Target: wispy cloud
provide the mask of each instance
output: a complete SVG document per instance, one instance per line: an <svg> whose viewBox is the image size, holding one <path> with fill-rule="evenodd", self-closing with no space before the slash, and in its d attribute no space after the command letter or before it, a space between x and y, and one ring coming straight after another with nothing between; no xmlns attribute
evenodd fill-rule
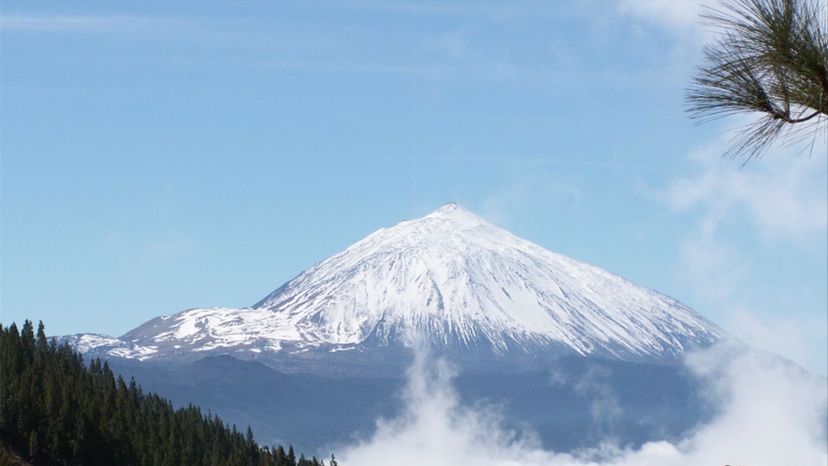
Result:
<svg viewBox="0 0 828 466"><path fill-rule="evenodd" d="M0 29L7 31L48 32L112 32L151 28L181 24L181 20L163 17L116 15L111 16L95 15L39 15L5 14L0 17Z"/></svg>
<svg viewBox="0 0 828 466"><path fill-rule="evenodd" d="M824 254L824 244L828 229L828 158L828 148L824 142L815 141L811 152L792 147L775 147L763 158L742 167L738 161L720 159L729 142L724 136L689 154L690 168L687 174L674 179L664 193L664 200L674 211L693 219L693 225L679 242L679 262L676 268L677 278L687 285L698 300L717 315L721 324L736 336L748 342L761 341L760 347L783 355L820 372L825 371L825 340L828 335L824 310L802 308L772 309L782 304L757 302L752 292L756 265L750 261L756 257L746 250L746 244L757 244L772 248L783 245L806 254ZM804 306L794 298L788 306ZM780 338L768 338L775 333Z"/></svg>
<svg viewBox="0 0 828 466"><path fill-rule="evenodd" d="M513 172L506 183L492 188L482 202L478 209L482 216L496 224L506 227L513 225L514 221L514 213L530 207L541 209L560 208L571 208L582 204L584 196L583 188L578 182L577 177L571 177L553 172L540 165L532 163L526 164L519 162L511 162Z"/></svg>
<svg viewBox="0 0 828 466"><path fill-rule="evenodd" d="M149 244L145 247L141 256L145 260L153 260L157 261L170 260L174 260L190 256L195 250L195 242L192 236L185 232L173 229L162 232L155 238L150 240Z"/></svg>
<svg viewBox="0 0 828 466"><path fill-rule="evenodd" d="M727 148L726 141L718 140L690 154L690 159L696 167L692 174L676 179L669 188L668 201L674 209L681 211L697 208L705 212L705 221L717 223L716 220L736 212L747 212L758 233L777 238L796 240L815 234L824 234L828 228L828 199L826 195L826 155L828 148L824 143L817 142L813 150L814 158L794 150L778 149L770 152L766 157L743 168L736 162L722 160L721 155Z"/></svg>
<svg viewBox="0 0 828 466"><path fill-rule="evenodd" d="M674 81L685 82L693 66L698 62L698 58L703 45L712 41L717 34L702 23L700 16L706 7L715 4L717 0L622 0L616 4L616 13L622 18L632 21L641 35L650 36L653 29L665 35L673 41L670 45L668 74Z"/></svg>
<svg viewBox="0 0 828 466"><path fill-rule="evenodd" d="M711 3L698 0L684 0L680 1L660 0L623 0L616 5L620 14L650 21L666 29L671 29L675 31L675 28L690 29L697 27L699 15L703 8L704 3Z"/></svg>
<svg viewBox="0 0 828 466"><path fill-rule="evenodd" d="M807 315L762 313L740 308L733 308L724 317L720 324L729 329L736 337L746 342L752 342L757 348L777 354L783 355L816 372L825 375L826 366L825 357L814 353L813 348L823 346L828 338L828 318L824 314Z"/></svg>

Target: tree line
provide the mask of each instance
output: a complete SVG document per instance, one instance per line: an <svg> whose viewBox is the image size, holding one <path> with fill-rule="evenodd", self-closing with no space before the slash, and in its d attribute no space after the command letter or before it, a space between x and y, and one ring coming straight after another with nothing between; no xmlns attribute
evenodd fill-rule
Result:
<svg viewBox="0 0 828 466"><path fill-rule="evenodd" d="M169 401L155 394L145 393L132 379L128 382L113 373L105 361L94 359L85 364L81 356L68 345L47 339L42 321L36 330L28 319L20 329L13 323L6 328L0 323L0 463L14 464L14 457L38 465L136 465L181 466L204 465L263 466L325 466L324 461L296 455L292 447L264 447L257 444L249 427L245 434L227 426L218 416L203 413L196 405L175 409ZM337 465L332 456L330 466Z"/></svg>

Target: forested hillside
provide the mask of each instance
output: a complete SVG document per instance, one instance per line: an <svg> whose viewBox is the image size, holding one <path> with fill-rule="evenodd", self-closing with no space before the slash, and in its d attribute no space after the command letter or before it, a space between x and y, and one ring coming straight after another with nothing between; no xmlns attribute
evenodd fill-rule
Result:
<svg viewBox="0 0 828 466"><path fill-rule="evenodd" d="M8 459L14 454L36 465L130 465L189 466L193 465L306 466L324 465L323 461L296 456L292 449L260 447L254 440L250 428L245 435L227 426L216 416L206 415L197 407L191 406L177 410L166 400L154 394L144 393L134 381L126 382L120 376L116 378L106 363L96 359L84 364L82 357L67 345L59 345L47 339L42 322L35 333L32 322L26 321L19 331L14 323L7 327L0 326L0 458Z"/></svg>

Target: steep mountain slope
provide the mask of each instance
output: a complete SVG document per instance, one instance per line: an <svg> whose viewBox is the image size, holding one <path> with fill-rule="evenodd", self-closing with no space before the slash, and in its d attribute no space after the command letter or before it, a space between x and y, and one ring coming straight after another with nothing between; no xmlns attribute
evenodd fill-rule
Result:
<svg viewBox="0 0 828 466"><path fill-rule="evenodd" d="M454 204L447 204L429 215L380 230L300 274L251 307L240 309L221 308L193 309L153 319L116 340L98 336L84 335L72 336L87 349L110 356L141 359L191 358L208 354L231 354L245 358L285 358L293 355L373 352L421 341L436 349L457 353L471 352L501 355L517 353L595 355L612 359L655 362L676 359L693 346L708 346L723 336L723 331L697 313L673 299L595 267L555 253L517 237Z"/></svg>

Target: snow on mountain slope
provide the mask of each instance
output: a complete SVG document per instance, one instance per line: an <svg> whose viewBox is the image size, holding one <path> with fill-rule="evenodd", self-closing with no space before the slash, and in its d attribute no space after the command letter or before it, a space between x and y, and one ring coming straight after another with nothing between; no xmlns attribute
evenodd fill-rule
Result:
<svg viewBox="0 0 828 466"><path fill-rule="evenodd" d="M485 349L501 354L512 351L530 352L551 350L631 360L661 360L678 358L694 345L707 346L725 335L718 327L677 301L598 268L555 253L517 237L452 203L426 216L380 230L300 274L248 309L192 309L154 319L122 336L123 346L106 343L118 356L143 351L142 358L198 352L290 353L308 351L337 351L408 343L412 337L424 340L434 347L454 350Z"/></svg>
<svg viewBox="0 0 828 466"><path fill-rule="evenodd" d="M91 351L104 355L130 359L144 360L152 358L157 352L157 346L143 346L133 343L129 343L119 339L103 335L89 333L66 336L62 337L61 340L68 343L78 351L82 353L87 353Z"/></svg>

